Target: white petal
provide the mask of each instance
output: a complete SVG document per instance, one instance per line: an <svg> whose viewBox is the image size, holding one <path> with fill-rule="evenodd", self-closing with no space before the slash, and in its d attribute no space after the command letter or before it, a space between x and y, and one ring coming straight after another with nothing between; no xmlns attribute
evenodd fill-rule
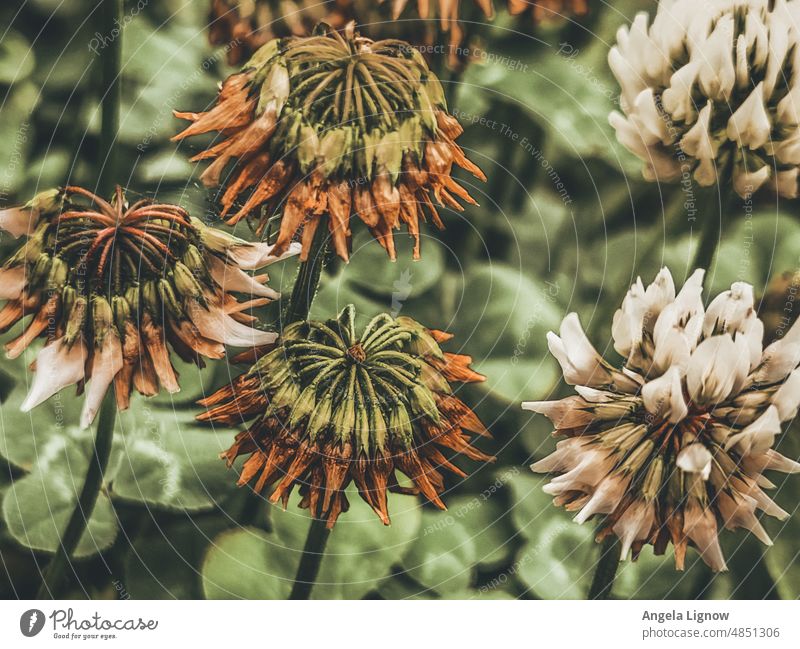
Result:
<svg viewBox="0 0 800 649"><path fill-rule="evenodd" d="M251 295L270 298L274 300L280 298L280 293L258 281L252 276L242 271L239 267L230 265L213 256L207 258L209 272L216 283L226 292L239 292Z"/></svg>
<svg viewBox="0 0 800 649"><path fill-rule="evenodd" d="M573 468L578 462L580 458L585 451L586 442L579 437L573 437L558 442L555 451L546 457L532 464L530 468L535 472L540 473L562 472Z"/></svg>
<svg viewBox="0 0 800 649"><path fill-rule="evenodd" d="M727 102L735 83L735 69L733 59L733 48L734 20L732 14L727 14L720 17L713 31L707 39L697 41L697 48L694 52L694 60L698 60L699 68L698 79L704 95L715 101Z"/></svg>
<svg viewBox="0 0 800 649"><path fill-rule="evenodd" d="M779 171L776 174L773 181L774 188L781 197L792 199L797 198L799 194L798 189L798 173L800 170L796 167L792 167L791 169Z"/></svg>
<svg viewBox="0 0 800 649"><path fill-rule="evenodd" d="M785 381L772 396L771 403L776 407L780 421L786 421L794 418L800 405L800 369L796 369L789 375Z"/></svg>
<svg viewBox="0 0 800 649"><path fill-rule="evenodd" d="M710 100L701 110L695 123L685 134L681 140L680 145L681 149L687 154L694 157L702 159L712 159L716 158L718 147L711 139L710 130L710 122L712 107Z"/></svg>
<svg viewBox="0 0 800 649"><path fill-rule="evenodd" d="M750 370L754 369L760 362L763 350L764 324L758 317L754 311L740 326L740 330L737 334L737 338L741 336L746 339L750 355Z"/></svg>
<svg viewBox="0 0 800 649"><path fill-rule="evenodd" d="M106 335L99 349L95 348L92 361L91 376L87 388L80 421L82 427L86 428L92 423L110 386L116 375L123 367L122 347L118 336L115 331L111 330Z"/></svg>
<svg viewBox="0 0 800 649"><path fill-rule="evenodd" d="M736 372L738 364L738 350L730 335L725 334L705 339L699 344L689 360L687 371L687 386L691 399L699 406L716 406L726 399L730 394L737 377Z"/></svg>
<svg viewBox="0 0 800 649"><path fill-rule="evenodd" d="M729 119L727 126L727 135L729 139L743 147L748 147L752 150L759 149L768 141L772 128L769 116L766 111L764 96L764 83L760 82L747 98L733 114Z"/></svg>
<svg viewBox="0 0 800 649"><path fill-rule="evenodd" d="M786 4L778 2L773 11L767 14L767 27L769 31L769 44L767 62L767 68L764 79L764 96L770 98L778 82L785 75L784 64L789 47L789 30L791 26L791 17L785 12ZM796 38L797 25L794 25L795 37Z"/></svg>
<svg viewBox="0 0 800 649"><path fill-rule="evenodd" d="M734 168L733 183L734 189L738 195L744 198L748 198L764 185L770 179L771 169L767 164L755 170L747 170L739 164Z"/></svg>
<svg viewBox="0 0 800 649"><path fill-rule="evenodd" d="M688 414L688 409L683 397L683 392L680 369L673 367L660 377L649 382L643 386L641 393L646 410L657 417L669 416L669 422L676 423L680 421Z"/></svg>
<svg viewBox="0 0 800 649"><path fill-rule="evenodd" d="M584 332L577 313L570 313L563 319L559 331L563 349L567 357L570 376L568 377L565 369L565 379L569 383L584 385L591 387L598 387L608 384L611 380L611 375L602 363L602 359L589 340Z"/></svg>
<svg viewBox="0 0 800 649"><path fill-rule="evenodd" d="M698 474L704 481L709 479L713 457L706 447L700 443L692 443L685 447L679 452L676 462L677 467L688 473Z"/></svg>
<svg viewBox="0 0 800 649"><path fill-rule="evenodd" d="M698 61L690 61L674 73L670 79L668 88L663 92L662 99L665 110L669 113L673 120L689 122L694 118L697 109L692 98L692 93L700 67ZM681 148L691 155L696 155L686 150L681 142Z"/></svg>
<svg viewBox="0 0 800 649"><path fill-rule="evenodd" d="M763 352L760 364L753 374L754 382L767 385L783 380L800 364L800 343L797 339L800 332L798 325L799 319L790 329L784 337L770 344Z"/></svg>
<svg viewBox="0 0 800 649"><path fill-rule="evenodd" d="M75 384L84 379L84 370L87 354L85 346L82 340L78 340L69 348L61 338L50 343L41 349L37 355L36 362L36 367L31 388L20 408L24 413L40 404L65 387Z"/></svg>
<svg viewBox="0 0 800 649"><path fill-rule="evenodd" d="M621 544L621 561L626 559L633 543L640 540L645 540L649 538L655 518L655 511L654 504L638 500L627 507L612 528L614 533L619 537Z"/></svg>
<svg viewBox="0 0 800 649"><path fill-rule="evenodd" d="M185 301L185 307L190 318L202 336L210 340L237 347L256 347L273 343L279 337L276 333L257 330L235 320L227 314L218 305L210 304L207 309L192 298Z"/></svg>
<svg viewBox="0 0 800 649"><path fill-rule="evenodd" d="M655 96L652 88L646 88L636 97L633 108L629 113L629 117L637 128L640 135L647 146L652 146L660 144L670 144L674 138L671 133L656 104Z"/></svg>
<svg viewBox="0 0 800 649"><path fill-rule="evenodd" d="M772 541L756 517L755 512L757 504L754 498L742 494L738 494L734 491L730 495L722 490L717 496L717 507L722 517L726 529L733 530L740 528L744 528L750 531L767 546L772 545Z"/></svg>
<svg viewBox="0 0 800 649"><path fill-rule="evenodd" d="M254 270L295 255L299 254L302 246L298 243L292 242L286 252L279 256L273 256L272 251L275 246L264 243L245 243L228 248L228 258L242 270Z"/></svg>
<svg viewBox="0 0 800 649"><path fill-rule="evenodd" d="M660 147L648 147L642 139L642 135L634 123L615 110L609 116L609 123L615 130L618 141L647 165L643 172L647 180L659 180L667 182L678 179L682 172L680 163Z"/></svg>
<svg viewBox="0 0 800 649"><path fill-rule="evenodd" d="M664 265L660 270L653 282L647 288L645 292L645 300L647 304L647 311L646 315L650 315L654 319L661 311L665 307L675 299L675 286L673 278L668 268Z"/></svg>
<svg viewBox="0 0 800 649"><path fill-rule="evenodd" d="M602 403L610 401L614 398L614 394L604 390L599 390L584 386L575 386L575 391L586 401L590 403Z"/></svg>
<svg viewBox="0 0 800 649"><path fill-rule="evenodd" d="M790 90L779 102L777 108L777 117L780 123L787 126L797 126L800 122L800 84L795 83Z"/></svg>
<svg viewBox="0 0 800 649"><path fill-rule="evenodd" d="M593 514L608 514L614 511L621 501L625 494L627 487L630 482L632 475L627 475L615 474L607 477L600 482L589 500L578 513L574 518L575 522L582 524L588 520Z"/></svg>
<svg viewBox="0 0 800 649"><path fill-rule="evenodd" d="M730 289L721 293L712 300L707 309L703 327L703 334L707 337L713 334L727 333L740 330L740 327L746 318L753 313L754 299L753 288L750 284L743 282L735 282Z"/></svg>
<svg viewBox="0 0 800 649"><path fill-rule="evenodd" d="M684 510L684 532L695 544L703 560L715 571L725 571L727 567L719 543L717 526L714 514L711 509L705 509L694 499L690 499L689 503Z"/></svg>
<svg viewBox="0 0 800 649"><path fill-rule="evenodd" d="M642 77L630 59L622 54L618 46L613 46L609 52L608 59L608 63L611 70L620 85L621 91L621 103L624 110L628 110L633 104L636 97L646 86L646 82Z"/></svg>
<svg viewBox="0 0 800 649"><path fill-rule="evenodd" d="M674 304L666 308L659 318L654 338L655 348L653 358L655 371L661 373L674 366L680 369L682 374L686 372L695 341L686 336L681 328L678 320L671 321L670 316L675 313Z"/></svg>
<svg viewBox="0 0 800 649"><path fill-rule="evenodd" d="M715 160L710 158L706 159L700 159L693 173L694 178L695 178L701 187L708 187L714 185L717 181L717 170Z"/></svg>
<svg viewBox="0 0 800 649"><path fill-rule="evenodd" d="M750 462L754 463L754 467L759 471L770 470L778 471L789 474L793 474L800 473L800 463L784 456L773 449L768 449L761 455L751 456L747 458Z"/></svg>
<svg viewBox="0 0 800 649"><path fill-rule="evenodd" d="M30 236L32 233L38 219L38 211L25 207L14 207L0 211L0 229L7 231L16 239L23 235Z"/></svg>
<svg viewBox="0 0 800 649"><path fill-rule="evenodd" d="M773 445L775 436L781 432L781 422L777 407L772 405L755 421L747 426L740 432L729 437L725 445L725 451L735 446L740 454L745 455L764 452Z"/></svg>
<svg viewBox="0 0 800 649"><path fill-rule="evenodd" d="M788 137L773 143L768 143L766 150L770 153L775 156L778 161L783 164L797 165L800 164L800 128L796 128Z"/></svg>
<svg viewBox="0 0 800 649"><path fill-rule="evenodd" d="M19 298L27 282L26 275L26 265L19 265L11 268L0 268L0 299L4 299L13 300Z"/></svg>
<svg viewBox="0 0 800 649"><path fill-rule="evenodd" d="M586 426L594 420L594 416L587 403L581 397L573 396L556 401L531 401L522 403L522 409L532 411L543 415L550 419L556 429L563 428L570 428Z"/></svg>
<svg viewBox="0 0 800 649"><path fill-rule="evenodd" d="M569 468L567 472L552 479L550 483L543 487L543 491L551 495L557 495L570 491L589 491L607 476L613 465L613 460L609 454L584 445L580 450L571 457L564 456L564 468ZM533 465L535 471L541 470L545 461L550 458L546 459Z"/></svg>
<svg viewBox="0 0 800 649"><path fill-rule="evenodd" d="M755 67L761 67L766 62L769 51L769 36L767 28L757 11L748 11L746 15L745 24L745 34L748 50L752 52L752 65Z"/></svg>
<svg viewBox="0 0 800 649"><path fill-rule="evenodd" d="M634 282L623 300L622 307L615 312L612 324L612 334L615 350L625 358L629 356L632 347L641 341L643 320L645 309L645 291L640 277Z"/></svg>
<svg viewBox="0 0 800 649"><path fill-rule="evenodd" d="M683 313L690 314L703 310L702 295L704 277L706 270L699 268L694 270L692 274L686 281L680 291L675 298L675 302L679 305Z"/></svg>

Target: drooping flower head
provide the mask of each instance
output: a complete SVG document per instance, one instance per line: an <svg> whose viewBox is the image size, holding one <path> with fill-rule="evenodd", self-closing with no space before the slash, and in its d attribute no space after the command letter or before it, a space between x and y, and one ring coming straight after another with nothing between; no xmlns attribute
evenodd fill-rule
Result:
<svg viewBox="0 0 800 649"><path fill-rule="evenodd" d="M248 59L255 51L275 37L302 36L310 34L316 24L323 20L335 28L343 27L352 16L352 0L211 0L209 15L209 39L212 45L226 46L228 64L237 65Z"/></svg>
<svg viewBox="0 0 800 649"><path fill-rule="evenodd" d="M273 485L270 501L286 503L295 484L299 486L301 505L332 528L341 512L349 509L345 489L353 482L361 496L388 526L387 491L420 494L442 509L441 496L445 489L443 469L465 478L465 474L451 461L456 453L481 462L492 459L471 445L470 433L488 436L488 432L473 412L452 392L450 381L471 382L484 379L469 368L470 357L441 351L439 344L452 337L447 333L427 329L409 317L377 316L358 334L353 306L346 307L335 320L294 323L285 329L275 349L259 359L250 370L200 404L210 408L197 419L232 425L252 420L248 429L238 434L232 447L223 456L231 465L238 456L247 455L239 480L240 486L254 480L257 493ZM398 484L397 471L409 477L414 487L402 487Z"/></svg>
<svg viewBox="0 0 800 649"><path fill-rule="evenodd" d="M529 12L534 21L538 22L550 20L567 15L583 15L588 11L587 0L508 0L506 4L509 13L513 15L520 15ZM423 0L417 0L411 3L407 0L391 0L392 12L395 19L399 18L408 4L414 4L418 14L422 19L433 18L438 18L446 30L457 25L460 11L460 0L439 0L436 4ZM495 13L493 0L473 0L473 4L477 6L486 18L493 18ZM380 0L382 4L390 0Z"/></svg>
<svg viewBox="0 0 800 649"><path fill-rule="evenodd" d="M26 240L0 269L0 299L7 301L0 313L0 332L5 332L28 316L32 316L21 335L4 346L9 357L16 358L38 337L47 341L37 356L31 389L21 408L26 411L73 383L86 391L81 424L91 423L109 386L114 383L118 407L127 408L132 388L149 397L163 388L172 393L179 390L178 377L170 359L169 347L184 360L202 366L204 358L222 358L225 345L255 347L273 342L277 335L250 327L255 318L246 312L279 296L264 284L267 275L251 276L243 271L264 267L277 259L267 244L249 243L204 225L179 206L143 199L129 205L119 186L110 202L83 188L73 186L40 194L24 207L0 211L0 226L15 236L27 235ZM237 291L253 298L239 303L233 295ZM286 254L297 254L296 246Z"/></svg>
<svg viewBox="0 0 800 649"><path fill-rule="evenodd" d="M769 184L783 197L797 197L800 149L800 3L796 0L717 0L698 3L691 0L660 1L654 22L648 29L648 14L639 13L630 28L621 26L608 62L622 88L620 102L623 113L613 112L609 118L620 142L644 162L644 176L649 180L672 181L691 176L702 186L731 181L736 192L744 197Z"/></svg>
<svg viewBox="0 0 800 649"><path fill-rule="evenodd" d="M652 544L659 555L673 542L677 569L683 569L687 545L693 545L713 570L727 569L718 540L718 527L748 529L766 544L771 543L757 516L758 511L782 519L788 516L763 490L773 486L763 474L767 469L792 473L800 471L800 464L771 449L783 423L795 417L800 399L800 326L795 326L781 339L762 350L763 325L754 311L752 286L739 282L713 299L705 309L701 298L703 271L697 269L676 295L672 276L665 267L646 289L639 278L614 316L612 332L615 348L626 360L619 370L603 360L588 341L574 312L564 319L559 335L548 333L549 348L561 365L566 383L576 386L577 394L558 401L528 402L522 407L548 416L563 439L553 453L532 466L534 471L558 474L545 488L557 504L577 513L575 520L581 524L594 516L603 517L599 539L611 533L620 537L623 559L632 550L635 559L644 545Z"/></svg>
<svg viewBox="0 0 800 649"><path fill-rule="evenodd" d="M391 16L393 20L409 21L411 17L418 16L421 20L429 21L448 36L448 60L451 67L460 68L464 60L470 58L469 54L464 55L466 34L462 23L475 22L482 18L493 19L495 15L493 0L474 0L469 3L463 3L459 0L440 0L433 2L426 0L379 0L379 5L391 5ZM587 0L509 0L505 3L509 14L516 16L529 15L534 23L548 22L568 16L580 16L588 11ZM424 44L430 46L435 45L438 39L435 33L426 38ZM358 14L363 24L367 22L359 9ZM361 5L356 1L357 8ZM473 9L472 15L468 9Z"/></svg>
<svg viewBox="0 0 800 649"><path fill-rule="evenodd" d="M234 167L221 201L229 223L235 223L263 205L262 228L276 211L281 217L275 252L283 252L300 229L304 244L310 243L319 224L327 222L335 251L346 260L349 253L351 215L361 219L394 260L393 230L404 224L416 241L414 256L419 257L420 218L424 220L423 205L439 228L443 226L430 194L441 204L462 211L456 197L474 203L468 192L449 175L455 162L483 180L484 176L453 140L463 131L455 118L446 113L441 85L417 51L399 40L374 41L356 34L351 23L343 32L332 31L306 38L277 39L262 47L240 72L224 81L216 106L206 113L175 113L193 123L174 139L220 130L224 138L193 159L214 159L201 177L208 186L216 186L229 161ZM306 255L311 245L304 245Z"/></svg>

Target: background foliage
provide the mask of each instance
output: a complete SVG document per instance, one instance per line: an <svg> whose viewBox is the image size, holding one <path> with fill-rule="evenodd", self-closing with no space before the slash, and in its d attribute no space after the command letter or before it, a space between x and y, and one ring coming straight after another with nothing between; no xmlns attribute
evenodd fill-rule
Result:
<svg viewBox="0 0 800 649"><path fill-rule="evenodd" d="M399 261L392 265L371 238L357 234L351 264L329 263L311 315L327 318L352 301L360 313L399 312L457 335L448 350L471 354L487 382L462 391L493 432L497 461L450 485L445 514L400 495L390 502L394 525L385 529L357 496L332 535L314 598L584 598L598 554L591 527L572 524L568 514L553 507L527 464L553 449L546 420L521 412L519 401L559 395L564 389L544 339L566 313L577 310L599 349L613 358L609 337L610 315L637 273L647 280L664 264L683 277L698 228L681 186L656 186L642 182L636 161L618 145L606 117L616 104L617 88L604 60L617 28L654 3L641 0L595 3L585 19L537 28L500 14L493 23L468 26L479 55L463 74L446 73L451 109L467 127L462 143L490 180L468 185L482 206L446 215L447 231L424 230L423 260L411 262L410 243L401 237ZM120 419L103 492L78 550L70 595L77 597L193 598L280 598L288 595L309 521L293 500L285 512L234 486L236 475L216 459L235 432L195 426L193 401L240 371L221 361L203 371L183 366L181 394L137 401ZM90 2L31 1L3 4L0 46L0 197L8 204L67 181L92 186L99 128L96 83L104 36L94 33ZM213 100L217 82L230 72L223 48L210 48L205 32L206 2L163 0L129 5L123 44L123 104L118 142L129 176L119 180L133 191L180 203L196 214L214 218L213 198L197 183L198 169L187 161L192 148L168 142L178 128L171 109L199 109ZM77 429L76 401L68 391L26 415L17 410L30 378L27 358L2 363L17 383L0 407L0 597L31 597L75 500L91 451L91 434ZM713 578L692 552L687 571L676 574L670 557L656 558L647 549L636 564L623 564L614 596L642 598L725 597L800 597L798 482L790 476L777 484L777 502L793 515L787 522L766 521L776 545L767 551L745 533L722 533L731 572ZM723 244L707 280L707 291L720 291L739 278L752 282L760 295L774 274L798 268L800 233L796 203L757 203L739 208L723 226ZM780 452L800 458L800 431L792 429L778 443ZM289 290L295 273L292 261L274 271L271 283ZM275 322L278 304L263 313L266 323ZM13 244L6 236L0 242L3 255ZM243 223L236 234L251 236Z"/></svg>

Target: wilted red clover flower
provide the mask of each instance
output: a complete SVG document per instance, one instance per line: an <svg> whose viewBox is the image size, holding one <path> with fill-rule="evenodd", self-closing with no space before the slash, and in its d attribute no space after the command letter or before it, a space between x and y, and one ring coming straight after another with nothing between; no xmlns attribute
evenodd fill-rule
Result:
<svg viewBox="0 0 800 649"><path fill-rule="evenodd" d="M0 313L0 332L6 332L27 316L33 316L20 336L5 346L9 358L17 357L38 337L47 341L36 357L34 380L22 408L25 412L72 383L87 391L80 423L91 423L109 386L114 382L118 407L127 408L132 388L146 396L156 395L161 387L172 393L179 390L178 376L170 359L169 347L184 360L203 366L203 358L223 358L225 345L253 347L271 343L277 335L248 326L256 319L245 312L279 296L264 284L267 275L252 276L242 271L260 268L278 260L268 245L245 241L206 226L179 206L143 199L129 205L119 186L110 202L79 186L42 193L24 207L0 211L0 226L17 237L27 234L26 241L0 269L0 298L7 301ZM256 297L239 303L232 291ZM300 252L295 245L287 254Z"/></svg>
<svg viewBox="0 0 800 649"><path fill-rule="evenodd" d="M223 214L231 225L262 207L259 234L276 211L281 217L275 252L283 252L300 230L306 256L317 227L326 219L335 251L344 259L349 258L351 216L358 216L394 260L395 256L393 233L403 222L415 240L414 257L419 257L420 219L425 219L423 205L438 228L444 227L430 195L441 205L463 211L456 197L473 204L470 194L450 176L454 162L482 179L486 179L454 141L463 131L457 120L446 113L442 87L416 49L398 40L373 41L357 34L351 24L342 33L331 30L311 37L274 40L261 48L242 70L224 81L215 107L204 113L175 112L177 116L194 122L174 140L218 130L223 138L193 160L214 160L200 177L207 186L217 186L229 162L234 168L221 199ZM245 203L233 209L242 196Z"/></svg>
<svg viewBox="0 0 800 649"><path fill-rule="evenodd" d="M438 345L452 337L447 333L425 328L410 318L378 315L357 335L354 309L350 305L334 320L300 322L287 326L274 350L259 359L250 370L200 403L210 409L197 419L229 425L252 422L223 456L230 466L238 456L247 455L238 483L242 486L254 479L257 493L272 485L271 501L286 504L293 488L299 484L301 506L332 527L349 505L345 491L350 482L386 525L390 523L386 491L420 494L442 509L441 494L446 490L441 470L467 477L446 454L457 453L478 461L493 460L472 445L468 432L489 437L488 431L473 412L452 392L449 381L478 382L484 378L469 368L470 357L443 352ZM396 472L406 474L414 487L400 487Z"/></svg>

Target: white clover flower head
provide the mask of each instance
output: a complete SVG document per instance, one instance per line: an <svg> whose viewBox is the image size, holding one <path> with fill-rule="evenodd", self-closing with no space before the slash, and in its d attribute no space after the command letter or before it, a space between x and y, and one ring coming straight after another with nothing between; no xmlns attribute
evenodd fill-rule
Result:
<svg viewBox="0 0 800 649"><path fill-rule="evenodd" d="M772 544L757 515L758 511L782 519L789 515L771 500L763 490L774 486L763 474L764 470L800 473L800 465L771 448L784 423L796 417L800 400L800 324L795 324L784 337L762 349L763 325L755 312L752 286L739 281L704 306L701 297L704 270L697 270L677 293L671 273L665 267L647 288L638 278L615 315L612 331L615 349L626 359L620 369L608 364L590 344L575 313L564 318L559 335L548 333L549 348L561 365L566 382L574 385L578 394L554 401L522 403L523 408L548 416L561 440L553 453L532 465L533 471L557 474L544 488L557 505L576 512L575 520L581 524L595 515L604 516L599 539L613 533L620 539L623 559L631 552L635 560L644 545L653 544L656 554L662 554L670 542L674 545L676 567L683 570L687 546L695 546L704 561L716 572L727 569L718 540L718 527L748 529L766 544Z"/></svg>
<svg viewBox="0 0 800 649"><path fill-rule="evenodd" d="M746 196L767 185L783 197L797 197L800 157L800 0L714 0L698 3L693 0L663 0L650 27L648 13L641 12L630 27L621 26L607 60L621 87L620 112L614 111L609 118L619 141L644 162L644 178L668 182L691 176L703 187L730 181L738 195Z"/></svg>

